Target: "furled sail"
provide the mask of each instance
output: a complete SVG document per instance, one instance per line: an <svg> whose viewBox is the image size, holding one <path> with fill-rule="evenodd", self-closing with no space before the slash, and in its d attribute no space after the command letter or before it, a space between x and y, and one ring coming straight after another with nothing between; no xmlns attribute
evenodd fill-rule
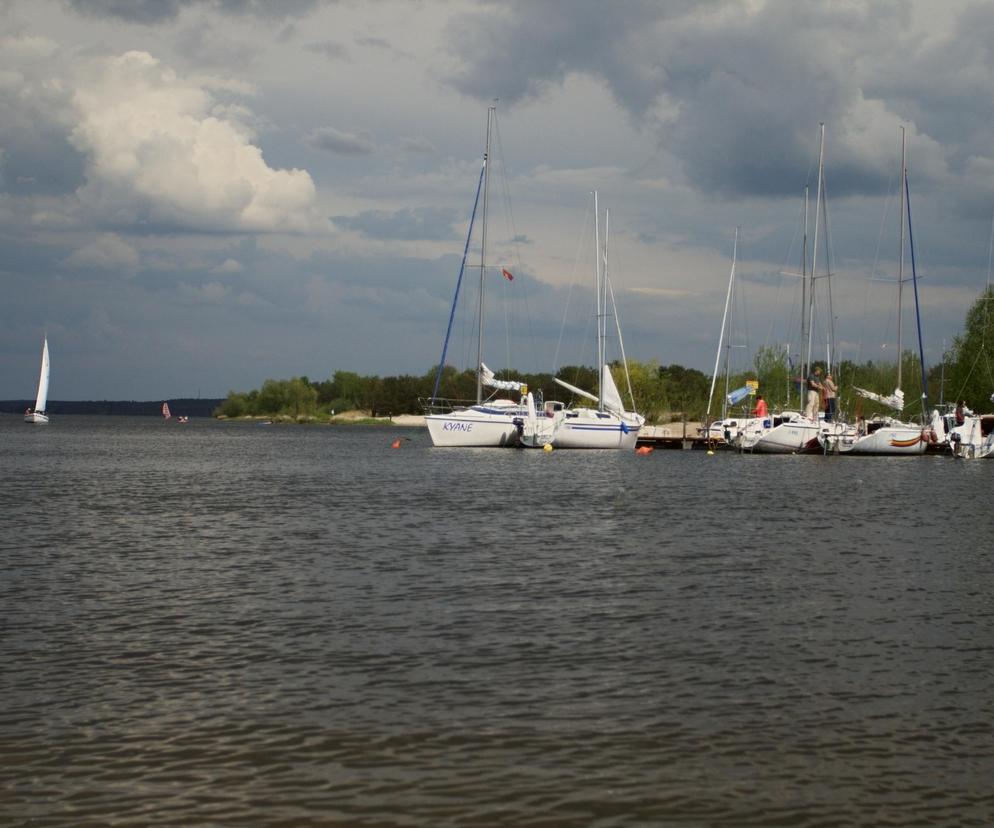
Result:
<svg viewBox="0 0 994 828"><path fill-rule="evenodd" d="M558 385L566 389L579 396L581 396L594 402L598 402L597 396L577 387L558 378L554 378L554 382Z"/></svg>
<svg viewBox="0 0 994 828"><path fill-rule="evenodd" d="M518 391L523 387L523 383L518 381L504 380L497 380L493 371L486 366L485 364L481 363L481 378L482 384L499 390L509 390Z"/></svg>
<svg viewBox="0 0 994 828"><path fill-rule="evenodd" d="M862 397L878 402L894 409L899 412L904 410L904 393L900 388L896 389L892 395L883 395L858 387L853 388Z"/></svg>

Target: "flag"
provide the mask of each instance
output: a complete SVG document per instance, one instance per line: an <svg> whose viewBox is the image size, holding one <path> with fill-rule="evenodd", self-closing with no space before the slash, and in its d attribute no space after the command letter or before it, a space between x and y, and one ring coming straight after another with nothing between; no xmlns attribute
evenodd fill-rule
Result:
<svg viewBox="0 0 994 828"><path fill-rule="evenodd" d="M502 273L505 278L509 281L513 281L514 277L512 273L505 268L502 268Z"/></svg>

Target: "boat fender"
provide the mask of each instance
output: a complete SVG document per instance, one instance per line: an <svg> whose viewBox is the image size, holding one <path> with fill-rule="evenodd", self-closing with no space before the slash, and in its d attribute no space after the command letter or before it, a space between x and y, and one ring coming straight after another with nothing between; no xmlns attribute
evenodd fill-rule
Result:
<svg viewBox="0 0 994 828"><path fill-rule="evenodd" d="M647 455L653 452L653 446L641 446L636 449L636 454L641 455Z"/></svg>
<svg viewBox="0 0 994 828"><path fill-rule="evenodd" d="M401 438L400 440L399 438L394 440L391 444L391 448L396 449L400 448L401 446Z"/></svg>

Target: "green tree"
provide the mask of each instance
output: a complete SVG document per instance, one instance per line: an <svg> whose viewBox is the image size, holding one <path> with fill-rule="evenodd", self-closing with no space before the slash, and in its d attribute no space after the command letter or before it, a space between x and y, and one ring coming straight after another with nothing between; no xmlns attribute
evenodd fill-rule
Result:
<svg viewBox="0 0 994 828"><path fill-rule="evenodd" d="M709 377L697 369L691 369L675 364L657 368L658 378L662 386L662 393L674 409L687 419L703 419L707 407L710 384Z"/></svg>
<svg viewBox="0 0 994 828"><path fill-rule="evenodd" d="M797 390L792 378L786 348L776 346L763 346L757 350L754 359L754 366L759 384L759 392L767 402L770 408L784 409L797 402Z"/></svg>
<svg viewBox="0 0 994 828"><path fill-rule="evenodd" d="M948 366L946 388L950 393L947 398L951 401L965 399L969 407L976 411L985 411L991 408L991 395L994 390L994 288L986 288L966 313L964 332L954 340L950 365Z"/></svg>

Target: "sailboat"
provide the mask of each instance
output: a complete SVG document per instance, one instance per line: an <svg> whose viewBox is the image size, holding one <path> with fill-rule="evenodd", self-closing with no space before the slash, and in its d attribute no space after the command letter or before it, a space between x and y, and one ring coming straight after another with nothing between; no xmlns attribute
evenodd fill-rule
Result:
<svg viewBox="0 0 994 828"><path fill-rule="evenodd" d="M595 220L595 281L597 297L597 327L599 372L598 391L596 395L557 378L554 382L572 393L596 404L596 408L585 406L567 407L558 401L547 401L541 414L537 411L533 393L529 392L525 395L526 415L517 419L521 444L527 447L543 447L581 449L611 449L634 450L640 430L646 419L634 411L626 410L606 357L606 326L609 291L620 344L621 339L616 307L607 271L607 239L609 216L606 220L603 262L600 248L598 214L598 200L596 190L593 195ZM628 372L621 343L622 364Z"/></svg>
<svg viewBox="0 0 994 828"><path fill-rule="evenodd" d="M905 422L890 416L879 416L868 420L859 419L855 430L841 434L826 435L821 439L826 450L849 454L886 455L922 455L929 445L928 430L921 425ZM857 387L853 388L861 397L878 402L901 413L905 406L902 384L902 295L904 282L905 232L907 228L910 244L919 350L922 375L922 398L926 397L925 369L918 298L917 279L914 264L914 246L911 231L910 197L907 174L905 129L901 127L902 137L900 231L900 243L897 286L897 380L894 392L886 395Z"/></svg>
<svg viewBox="0 0 994 828"><path fill-rule="evenodd" d="M46 413L49 384L50 365L48 344L46 335L43 344L41 366L36 401L34 409L30 409L25 413L24 422L34 424L46 424L50 421Z"/></svg>
<svg viewBox="0 0 994 828"><path fill-rule="evenodd" d="M484 155L462 261L443 346L432 397L422 401L428 432L434 446L451 447L500 447L514 445L518 443L518 431L513 418L522 416L526 410L520 399L516 401L505 398L484 398L483 391L485 387L500 391L525 391L525 386L517 381L497 380L494 374L483 362L484 292L487 267L486 235L492 133L496 114L496 106L489 106L488 112ZM473 229L477 207L482 193L481 240L478 311L478 329L475 403L461 404L439 398L438 393Z"/></svg>
<svg viewBox="0 0 994 828"><path fill-rule="evenodd" d="M167 402L164 401L162 405L162 415L165 420L171 419L171 414L170 409Z"/></svg>
<svg viewBox="0 0 994 828"><path fill-rule="evenodd" d="M771 417L750 421L743 427L734 443L736 448L752 452L787 454L808 452L819 448L819 434L829 431L833 433L841 432L841 425L832 423L823 423L815 410L813 417L792 411L785 411ZM801 367L802 383L811 367L812 333L814 318L816 278L817 264L819 230L824 222L826 252L828 248L827 231L827 204L824 180L825 124L820 123L818 181L816 193L815 230L810 275L807 271L807 188L805 188L804 231L804 245L802 251L802 309L801 344L803 359Z"/></svg>
<svg viewBox="0 0 994 828"><path fill-rule="evenodd" d="M732 346L731 341L731 324L730 311L735 290L735 282L739 228L736 226L733 244L732 261L717 350L705 417L707 438L710 445L724 444L729 446L736 445L743 430L769 428L772 422L769 418L739 417L729 415L729 408L742 402L753 390L748 386L729 391L729 357ZM720 417L712 422L711 413L723 347L725 351L724 371L725 384Z"/></svg>

